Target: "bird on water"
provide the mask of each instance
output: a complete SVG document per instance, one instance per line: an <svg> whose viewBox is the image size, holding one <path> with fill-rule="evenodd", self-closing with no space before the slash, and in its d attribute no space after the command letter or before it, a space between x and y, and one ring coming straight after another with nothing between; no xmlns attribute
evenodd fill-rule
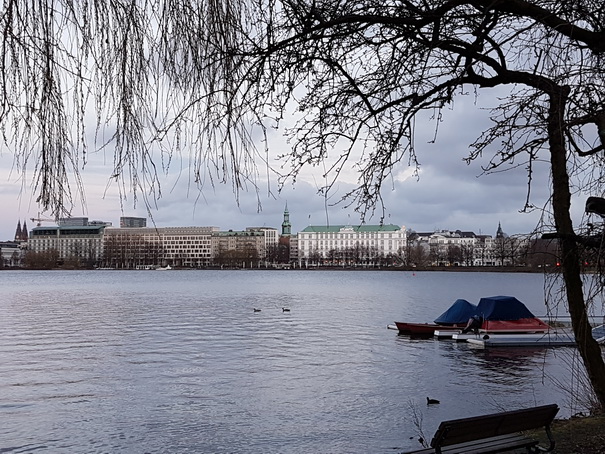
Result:
<svg viewBox="0 0 605 454"><path fill-rule="evenodd" d="M282 311L285 312L290 312L290 309L288 308L282 307Z"/></svg>
<svg viewBox="0 0 605 454"><path fill-rule="evenodd" d="M440 403L440 401L436 399L432 399L428 397L427 398L427 405L438 404Z"/></svg>
<svg viewBox="0 0 605 454"><path fill-rule="evenodd" d="M253 311L256 312L261 312L261 309L255 308L253 308Z"/></svg>

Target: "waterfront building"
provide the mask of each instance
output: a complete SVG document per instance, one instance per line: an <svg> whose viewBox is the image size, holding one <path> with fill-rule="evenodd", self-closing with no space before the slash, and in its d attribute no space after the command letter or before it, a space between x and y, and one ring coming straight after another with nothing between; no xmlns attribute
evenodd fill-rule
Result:
<svg viewBox="0 0 605 454"><path fill-rule="evenodd" d="M435 266L484 266L491 263L492 255L491 243L492 237L488 235L476 235L473 231L449 230L439 230L434 232L416 233L413 235L411 244L417 247L423 248L424 252L422 256L426 257L427 262L426 265Z"/></svg>
<svg viewBox="0 0 605 454"><path fill-rule="evenodd" d="M472 231L461 231L439 230L431 233L418 233L415 237L416 242L426 249L430 264L434 266L475 266L475 250L479 245L477 236Z"/></svg>
<svg viewBox="0 0 605 454"><path fill-rule="evenodd" d="M298 236L297 234L293 234L289 237L288 241L289 245L289 253L290 263L293 264L298 264L300 263L299 258L299 246L298 248L299 241Z"/></svg>
<svg viewBox="0 0 605 454"><path fill-rule="evenodd" d="M475 266L492 266L496 265L495 252L495 238L490 235L483 235L479 234L481 235L476 235L476 246L474 250L474 259L473 261Z"/></svg>
<svg viewBox="0 0 605 454"><path fill-rule="evenodd" d="M273 247L278 243L278 230L274 228L268 227L247 227L245 232L258 232L262 233L264 237L264 241L262 245L258 250L259 256L264 258L268 250Z"/></svg>
<svg viewBox="0 0 605 454"><path fill-rule="evenodd" d="M426 262L422 265L437 266L517 266L525 263L530 243L529 238L524 235L510 236L504 233L499 223L495 238L490 235L478 235L469 231L451 230L441 230L425 233L414 233L410 238L410 246L416 248L422 248L424 253L420 254L416 251L414 257L426 257Z"/></svg>
<svg viewBox="0 0 605 454"><path fill-rule="evenodd" d="M103 266L113 268L141 269L169 265L175 267L186 267L197 268L209 266L212 262L212 234L218 231L218 227L165 227L161 228L141 227L132 227L128 228L107 228L105 232Z"/></svg>
<svg viewBox="0 0 605 454"><path fill-rule="evenodd" d="M360 265L364 266L393 265L402 260L405 249L407 238L405 226L389 224L382 225L360 225L308 226L298 234L298 258L299 266L345 266Z"/></svg>
<svg viewBox="0 0 605 454"><path fill-rule="evenodd" d="M0 242L0 268L5 267L15 267L20 266L23 257L24 245L21 241L7 241L5 242Z"/></svg>
<svg viewBox="0 0 605 454"><path fill-rule="evenodd" d="M212 256L214 261L214 265L221 266L238 266L247 267L258 266L259 262L265 260L268 250L272 250L277 244L277 230L273 228L264 228L248 228L244 231L236 231L230 230L226 231L214 232L212 236Z"/></svg>
<svg viewBox="0 0 605 454"><path fill-rule="evenodd" d="M218 227L165 227L156 229L161 233L163 239L164 253L164 264L179 267L184 267L199 268L206 267L212 264L212 236L219 230Z"/></svg>
<svg viewBox="0 0 605 454"><path fill-rule="evenodd" d="M40 253L50 251L57 253L57 261L62 262L71 260L78 261L85 261L92 264L101 260L103 252L103 235L105 226L61 226L43 227L41 226L33 228L28 243L28 250L34 253Z"/></svg>

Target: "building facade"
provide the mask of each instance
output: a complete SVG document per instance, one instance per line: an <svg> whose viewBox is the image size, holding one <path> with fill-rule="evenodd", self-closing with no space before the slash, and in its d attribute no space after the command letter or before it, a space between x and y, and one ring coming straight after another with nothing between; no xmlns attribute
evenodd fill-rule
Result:
<svg viewBox="0 0 605 454"><path fill-rule="evenodd" d="M523 235L509 236L503 233L499 224L496 236L484 235L478 235L472 232L456 230L457 231L442 230L426 233L415 233L410 239L408 251L410 255L420 259L423 263L416 263L413 259L411 265L426 266L517 266L525 263L530 243L529 238Z"/></svg>
<svg viewBox="0 0 605 454"><path fill-rule="evenodd" d="M407 239L406 228L391 224L386 225L363 225L357 226L345 225L323 226L309 226L299 232L297 245L299 266L373 266L394 265L401 260L405 250Z"/></svg>
<svg viewBox="0 0 605 454"><path fill-rule="evenodd" d="M278 242L278 233L277 229L264 227L260 228L251 227L243 231L222 231L214 233L212 239L212 254L215 266L244 267L257 267L266 262L268 251L272 251L276 246Z"/></svg>
<svg viewBox="0 0 605 454"><path fill-rule="evenodd" d="M215 227L165 227L161 228L132 227L128 228L109 228L105 229L103 267L114 268L142 269L168 265L178 267L198 268L209 266L212 262L212 235L219 229Z"/></svg>
<svg viewBox="0 0 605 454"><path fill-rule="evenodd" d="M49 267L58 265L93 266L122 269L149 269L166 266L187 268L224 267L268 267L279 268L324 266L349 267L401 266L406 267L445 266L524 266L527 262L532 244L529 237L520 235L508 237L499 224L496 236L477 235L472 232L442 230L426 233L407 232L405 226L392 225L359 225L309 226L297 234L292 233L287 205L280 231L269 227L250 227L243 231L220 231L218 227L174 227L152 228L138 226L115 228L109 223L101 221L88 222L88 218L72 218L58 226L44 227L39 225L28 234L26 224L17 223L16 240L2 248L4 266L32 266ZM142 225L146 218L120 218L121 224L131 223L125 219L139 219L134 225Z"/></svg>
<svg viewBox="0 0 605 454"><path fill-rule="evenodd" d="M72 261L86 261L90 263L97 263L103 258L103 238L105 226L102 225L98 226L67 226L37 227L33 228L27 244L28 251L35 253L39 253L51 251L56 252L58 262Z"/></svg>
<svg viewBox="0 0 605 454"><path fill-rule="evenodd" d="M132 227L128 228L109 228L105 229L104 248L102 266L110 268L149 269L159 266L165 266L189 268L203 268L211 266L250 266L251 261L257 266L259 260L264 260L267 244L277 241L277 230L270 228L249 228L244 231L221 231L216 227L164 227L160 228L142 227Z"/></svg>
<svg viewBox="0 0 605 454"><path fill-rule="evenodd" d="M260 257L265 257L268 250L278 243L279 236L277 229L268 227L248 227L245 232L259 232L263 234L264 240L263 245L258 250Z"/></svg>
<svg viewBox="0 0 605 454"><path fill-rule="evenodd" d="M7 241L5 242L0 242L0 268L19 267L22 261L24 250L24 243L18 242L14 242Z"/></svg>

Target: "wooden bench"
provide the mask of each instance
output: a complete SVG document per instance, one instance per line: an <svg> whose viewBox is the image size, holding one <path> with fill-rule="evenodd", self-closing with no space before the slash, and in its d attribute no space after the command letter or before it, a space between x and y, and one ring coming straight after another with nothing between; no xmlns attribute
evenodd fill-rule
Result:
<svg viewBox="0 0 605 454"><path fill-rule="evenodd" d="M519 449L524 449L529 453L548 452L553 450L555 446L555 441L550 430L550 426L560 408L555 404L542 406L441 422L428 448L408 452L403 454L452 454L473 453L478 454L504 452ZM540 446L538 440L526 436L519 433L524 431L542 428L544 427L550 444L546 447Z"/></svg>

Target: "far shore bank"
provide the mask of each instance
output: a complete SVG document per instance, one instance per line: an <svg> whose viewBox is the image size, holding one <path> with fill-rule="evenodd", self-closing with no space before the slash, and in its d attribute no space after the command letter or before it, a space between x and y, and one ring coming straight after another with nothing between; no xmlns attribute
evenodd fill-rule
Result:
<svg viewBox="0 0 605 454"><path fill-rule="evenodd" d="M493 273L545 273L552 274L558 271L553 268L507 267L365 267L361 266L353 267L292 267L288 268L284 267L222 267L218 266L199 268L194 268L173 266L169 271L178 270L208 270L231 271L237 270L248 271L307 271L311 272L326 271L378 271L409 272L413 273L420 272L449 272L482 273L488 272ZM0 267L0 271L40 271L44 270L51 271L149 271L157 271L152 267L143 269L129 268L107 268L103 267L91 268L57 267L51 268Z"/></svg>

